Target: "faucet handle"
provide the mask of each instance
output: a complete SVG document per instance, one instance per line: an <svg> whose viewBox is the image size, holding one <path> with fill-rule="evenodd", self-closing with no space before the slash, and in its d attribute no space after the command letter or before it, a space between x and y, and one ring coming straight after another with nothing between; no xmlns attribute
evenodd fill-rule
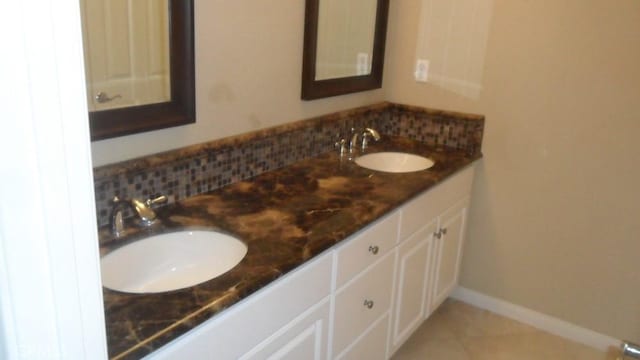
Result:
<svg viewBox="0 0 640 360"><path fill-rule="evenodd" d="M112 206L110 217L110 225L111 233L117 238L121 237L126 235L124 220L123 212L124 210L124 206L130 206L130 202L126 200L122 199L115 195L110 202Z"/></svg>
<svg viewBox="0 0 640 360"><path fill-rule="evenodd" d="M369 134L373 137L375 141L377 141L381 139L381 136L378 131L372 128L367 127L367 128L364 129L364 133Z"/></svg>
<svg viewBox="0 0 640 360"><path fill-rule="evenodd" d="M165 195L161 195L155 198L150 198L145 201L146 205L150 207L151 206L153 205L166 203L168 200L168 199Z"/></svg>
<svg viewBox="0 0 640 360"><path fill-rule="evenodd" d="M339 154L341 157L345 154L346 150L346 140L343 138L336 142L334 146L339 149Z"/></svg>
<svg viewBox="0 0 640 360"><path fill-rule="evenodd" d="M166 196L159 196L154 198L150 198L145 201L134 198L130 200L126 199L122 199L115 195L111 202L113 206L110 217L110 225L112 233L115 237L120 237L126 234L125 224L124 219L123 212L127 206L133 210L134 210L139 219L139 225L147 227L152 225L156 222L157 216L151 205L167 202L168 200Z"/></svg>
<svg viewBox="0 0 640 360"><path fill-rule="evenodd" d="M143 201L134 198L129 201L136 212L140 220L141 225L146 226L150 226L155 222L156 218L156 214L151 208L148 201Z"/></svg>

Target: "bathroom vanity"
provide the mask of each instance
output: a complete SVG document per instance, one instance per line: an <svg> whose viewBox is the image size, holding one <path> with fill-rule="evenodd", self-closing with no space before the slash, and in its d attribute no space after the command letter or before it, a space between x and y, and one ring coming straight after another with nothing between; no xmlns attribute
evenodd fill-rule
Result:
<svg viewBox="0 0 640 360"><path fill-rule="evenodd" d="M326 359L328 354L331 359L387 359L452 291L457 282L469 195L474 168L470 165L446 180L309 261L265 288L148 356L152 359Z"/></svg>
<svg viewBox="0 0 640 360"><path fill-rule="evenodd" d="M156 210L160 222L149 228L136 228L124 238L113 239L106 225L100 230L101 252L105 254L138 239L173 231L206 228L241 239L247 246L246 256L227 273L194 286L166 292L134 294L104 289L105 316L110 357L115 359L250 358L388 358L450 293L457 281L474 162L482 157L479 148L483 119L475 116L382 104L287 126L281 133L266 131L270 137L223 140L221 144L204 144L96 170L96 187L99 220L105 221L100 204L117 185L116 194L125 198L155 196L158 185L175 186L183 178L185 194L171 188L161 190L171 203ZM428 170L394 173L376 171L356 164L357 157L390 152L411 154L429 158L434 164ZM382 139L351 155L333 147L333 129L356 127L381 128ZM277 167L254 174L250 172L270 160ZM247 176L227 183L220 171L229 171L230 177ZM307 154L282 166L284 156ZM131 189L144 188L142 195L136 195ZM219 187L210 189L215 180Z"/></svg>

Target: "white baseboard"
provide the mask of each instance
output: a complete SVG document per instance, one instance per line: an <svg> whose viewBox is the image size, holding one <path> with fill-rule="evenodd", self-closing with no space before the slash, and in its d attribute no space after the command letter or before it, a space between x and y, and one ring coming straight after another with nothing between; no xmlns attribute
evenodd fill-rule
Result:
<svg viewBox="0 0 640 360"><path fill-rule="evenodd" d="M457 287L451 296L452 298L526 324L558 336L592 347L606 352L611 347L619 347L622 341L573 324L557 318L508 302L462 287Z"/></svg>

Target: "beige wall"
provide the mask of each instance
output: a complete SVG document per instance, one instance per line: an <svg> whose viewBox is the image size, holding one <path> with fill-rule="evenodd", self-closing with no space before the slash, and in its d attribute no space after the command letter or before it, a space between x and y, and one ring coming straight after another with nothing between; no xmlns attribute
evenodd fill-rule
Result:
<svg viewBox="0 0 640 360"><path fill-rule="evenodd" d="M96 142L92 144L93 161L96 166L212 140L344 109L383 101L383 94L381 90L306 102L300 100L304 12L304 1L295 0L262 1L250 0L195 0L196 39L196 68L197 124Z"/></svg>
<svg viewBox="0 0 640 360"><path fill-rule="evenodd" d="M640 109L640 0L495 0L487 47L481 93L476 99L461 96L432 84L418 84L411 79L415 59L420 8L420 0L392 1L390 29L385 72L385 91L389 100L446 109L484 113L487 119L483 150L485 155L474 188L468 238L461 280L463 286L551 315L614 337L640 341Z"/></svg>

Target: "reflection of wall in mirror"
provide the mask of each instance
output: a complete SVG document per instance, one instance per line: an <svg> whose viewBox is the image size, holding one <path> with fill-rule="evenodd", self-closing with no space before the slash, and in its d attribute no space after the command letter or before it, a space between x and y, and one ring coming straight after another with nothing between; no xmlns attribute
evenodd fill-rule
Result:
<svg viewBox="0 0 640 360"><path fill-rule="evenodd" d="M371 74L371 62L373 47L377 6L377 0L319 0L319 11L316 64L316 80L346 77Z"/></svg>
<svg viewBox="0 0 640 360"><path fill-rule="evenodd" d="M493 0L421 0L421 13L416 58L429 61L429 82L444 89L469 98L478 98L482 89L484 62L486 47L493 8Z"/></svg>
<svg viewBox="0 0 640 360"><path fill-rule="evenodd" d="M83 24L88 103L91 111L163 102L170 100L169 33L168 24L168 0L81 0ZM98 93L104 93L102 103L95 98Z"/></svg>

